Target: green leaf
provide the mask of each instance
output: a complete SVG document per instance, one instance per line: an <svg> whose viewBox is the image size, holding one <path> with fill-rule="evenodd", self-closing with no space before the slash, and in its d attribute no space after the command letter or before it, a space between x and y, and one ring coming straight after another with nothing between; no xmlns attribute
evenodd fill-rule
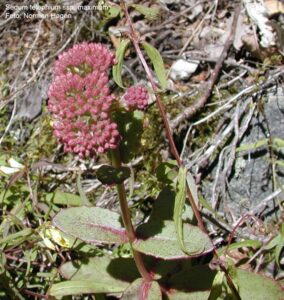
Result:
<svg viewBox="0 0 284 300"><path fill-rule="evenodd" d="M153 46L146 42L142 42L142 45L151 61L153 65L158 79L162 89L166 89L167 85L167 78L163 60L158 50L153 47Z"/></svg>
<svg viewBox="0 0 284 300"><path fill-rule="evenodd" d="M239 294L243 300L249 299L266 300L268 299L279 300L283 299L283 292L280 286L274 281L270 279L260 275L241 270L237 270L237 283L239 287Z"/></svg>
<svg viewBox="0 0 284 300"><path fill-rule="evenodd" d="M180 294L174 291L169 295L169 299L174 300L208 300L209 295L217 272L210 269L208 265L198 265L196 266L188 266L171 278L169 284L175 289L187 292L188 298L186 298L185 294ZM283 299L283 293L279 284L273 280L257 274L242 270L236 268L236 276L234 276L234 282L236 280L240 296L242 300L269 300L267 299L279 300ZM224 299L233 299L228 297Z"/></svg>
<svg viewBox="0 0 284 300"><path fill-rule="evenodd" d="M113 6L115 5L111 6L110 7L105 13L104 11L104 17L108 19L108 20L118 17L121 12L121 10L120 6ZM104 2L103 0L102 2Z"/></svg>
<svg viewBox="0 0 284 300"><path fill-rule="evenodd" d="M177 165L176 161L173 160L169 160L171 161L164 162L159 165L156 170L157 179L162 182L167 184L171 184L177 176L177 171L176 169Z"/></svg>
<svg viewBox="0 0 284 300"><path fill-rule="evenodd" d="M177 182L177 190L175 199L174 214L174 218L175 228L179 245L183 252L189 255L190 255L186 248L184 241L183 226L183 222L182 218L183 210L185 204L186 194L186 180L187 172L186 168L182 167L179 170L179 172Z"/></svg>
<svg viewBox="0 0 284 300"><path fill-rule="evenodd" d="M87 206L91 206L91 204L88 199L83 189L81 182L81 174L78 174L77 177L77 188L80 195L80 197L83 203L83 205Z"/></svg>
<svg viewBox="0 0 284 300"><path fill-rule="evenodd" d="M109 9L104 9L99 13L101 13L103 18L102 17L100 21L97 25L98 28L102 28L104 26L110 21L113 19L118 18L116 17L122 16L122 11L119 5L113 5L109 6L108 4ZM104 1L99 1L102 2L102 5L105 5ZM100 5L99 2L98 5Z"/></svg>
<svg viewBox="0 0 284 300"><path fill-rule="evenodd" d="M150 216L150 220L148 221L160 221L169 220L173 221L174 208L175 202L175 196L176 196L175 192L171 189L167 187L160 192L160 193L158 197L154 202L152 212ZM184 209L182 217L184 222L188 223L192 223L194 216L192 209L188 203L185 203L185 209Z"/></svg>
<svg viewBox="0 0 284 300"><path fill-rule="evenodd" d="M102 165L96 172L96 173L98 180L102 182L104 184L110 185L113 184L118 184L123 183L126 179L130 177L130 169L127 167L122 167L116 168L112 166L106 165Z"/></svg>
<svg viewBox="0 0 284 300"><path fill-rule="evenodd" d="M187 292L183 292L176 290L171 290L170 294L168 296L168 300L208 300L209 292L210 291L205 291Z"/></svg>
<svg viewBox="0 0 284 300"><path fill-rule="evenodd" d="M267 245L265 245L264 249L266 250L270 250L277 246L279 243L281 239L281 235L279 234L274 237L272 239Z"/></svg>
<svg viewBox="0 0 284 300"><path fill-rule="evenodd" d="M175 230L175 224L171 221L158 221L153 220L141 225L137 229L137 240L133 244L134 249L140 252L167 260L176 259L189 258L180 248ZM200 230L197 226L193 226L189 224L183 224L184 239L184 243L188 253L192 257L196 257L207 253L212 250L212 245L210 240L207 235Z"/></svg>
<svg viewBox="0 0 284 300"><path fill-rule="evenodd" d="M82 202L84 202L79 195L75 195L75 194L58 191L54 191L56 192L46 194L45 196L47 202L51 202L58 205L78 206L82 206L84 203Z"/></svg>
<svg viewBox="0 0 284 300"><path fill-rule="evenodd" d="M102 257L94 257L86 259L70 261L62 265L59 270L61 275L65 278L71 280L81 280L98 282L111 285L112 286L121 286L121 292L129 285L129 283L138 278L140 275L132 258L112 258L108 256L104 256ZM127 272L124 271L126 268Z"/></svg>
<svg viewBox="0 0 284 300"><path fill-rule="evenodd" d="M268 143L268 139L263 139L259 140L254 143L241 145L240 147L236 148L236 152L247 151L255 150L262 147L262 146L266 146Z"/></svg>
<svg viewBox="0 0 284 300"><path fill-rule="evenodd" d="M256 240L243 240L245 241L237 242L232 244L228 247L228 251L229 251L245 247L260 248L262 245L262 243ZM221 255L225 252L226 248L226 246L218 251L219 255Z"/></svg>
<svg viewBox="0 0 284 300"><path fill-rule="evenodd" d="M220 295L221 295L222 291L222 286L224 278L224 272L220 271L219 270L215 276L212 286L212 288L210 294L208 298L208 300L217 300Z"/></svg>
<svg viewBox="0 0 284 300"><path fill-rule="evenodd" d="M281 228L279 241L275 249L275 259L278 266L280 269L280 263L281 253L284 246L284 223L282 223Z"/></svg>
<svg viewBox="0 0 284 300"><path fill-rule="evenodd" d="M279 165L280 167L284 167L284 161L280 160L275 160L275 164Z"/></svg>
<svg viewBox="0 0 284 300"><path fill-rule="evenodd" d="M273 145L277 148L283 148L284 146L284 139L278 138L274 138L273 141Z"/></svg>
<svg viewBox="0 0 284 300"><path fill-rule="evenodd" d="M194 201L198 207L199 201L198 192L196 184L194 179L191 173L188 170L187 174L187 178L186 176L187 183L189 188Z"/></svg>
<svg viewBox="0 0 284 300"><path fill-rule="evenodd" d="M159 9L155 7L151 8L146 6L137 4L132 4L134 5L131 5L134 9L143 15L149 20L154 20L158 17L159 13Z"/></svg>
<svg viewBox="0 0 284 300"><path fill-rule="evenodd" d="M180 290L187 291L185 290L194 291L202 291L206 290L210 291L213 282L217 271L212 269L207 265L197 265L193 266L192 264L187 264L182 267L181 271L173 275L169 280L169 285L174 288ZM185 260L186 263L189 260ZM207 296L208 299L209 292Z"/></svg>
<svg viewBox="0 0 284 300"><path fill-rule="evenodd" d="M67 234L91 244L119 244L124 243L128 241L127 237L126 232L122 227L119 221L120 215L114 212L112 212L106 209L95 207L75 207L61 210L53 219L53 225Z"/></svg>
<svg viewBox="0 0 284 300"><path fill-rule="evenodd" d="M133 259L117 258L112 258L108 256L103 257L96 257L80 260L71 261L62 265L59 270L61 275L65 278L69 280L64 283L68 286L72 286L72 282L78 283L83 282L90 283L80 288L77 293L83 293L81 289L85 288L87 293L89 288L91 288L93 293L122 293L129 285L129 283L138 278L139 274L135 265ZM59 288L56 283L51 289L51 293L65 293L65 287L63 284L64 290L59 284ZM124 271L126 268L127 272Z"/></svg>
<svg viewBox="0 0 284 300"><path fill-rule="evenodd" d="M116 51L116 54L117 64L114 65L112 69L113 77L114 80L119 87L124 88L122 81L121 73L122 69L123 61L125 53L130 41L129 39L123 39L125 40L121 40L120 44Z"/></svg>
<svg viewBox="0 0 284 300"><path fill-rule="evenodd" d="M112 293L117 293L121 292L121 287L117 286L118 287L108 286L106 285L101 283L89 281L77 281L73 280L75 281L68 281L57 283L52 285L48 293L50 296L57 297L61 297L69 295L77 295L93 293L107 293L110 291L114 292Z"/></svg>
<svg viewBox="0 0 284 300"><path fill-rule="evenodd" d="M120 110L115 112L113 116L114 121L118 124L118 129L122 138L119 145L119 148L122 162L127 163L133 159L137 153L141 152L141 138L143 131L143 122L144 114L140 111L128 112L124 110Z"/></svg>
<svg viewBox="0 0 284 300"><path fill-rule="evenodd" d="M121 298L121 300L131 300L135 299L152 300L162 300L162 296L161 291L159 285L156 281L146 282L141 278L140 278L136 280L126 289Z"/></svg>
<svg viewBox="0 0 284 300"><path fill-rule="evenodd" d="M34 231L30 228L26 228L22 230L12 234L10 234L5 237L0 239L0 245L7 243L13 245L20 243L26 240L28 236L32 235Z"/></svg>

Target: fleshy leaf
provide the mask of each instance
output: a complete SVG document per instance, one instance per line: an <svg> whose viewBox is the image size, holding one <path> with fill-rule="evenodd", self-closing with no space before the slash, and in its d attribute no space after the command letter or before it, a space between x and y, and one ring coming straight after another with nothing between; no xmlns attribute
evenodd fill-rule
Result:
<svg viewBox="0 0 284 300"><path fill-rule="evenodd" d="M127 167L114 168L114 167L107 165L103 165L98 169L96 173L98 180L105 184L111 185L112 184L118 184L123 183L126 179L130 177L130 169Z"/></svg>
<svg viewBox="0 0 284 300"><path fill-rule="evenodd" d="M108 256L104 256L102 257L94 257L86 259L80 260L71 261L64 264L59 269L60 273L64 278L74 280L85 280L101 282L112 284L121 284L125 289L129 284L129 283L138 278L139 278L139 273L136 267L134 260L131 258L112 258ZM127 272L123 271L127 268Z"/></svg>
<svg viewBox="0 0 284 300"><path fill-rule="evenodd" d="M58 283L52 285L48 293L50 296L57 297L57 298L69 295L77 295L93 293L109 293L107 292L117 293L121 292L121 288L120 286L116 286L116 287L106 285L102 283L95 282L89 281L77 281L73 280L75 281L66 281Z"/></svg>
<svg viewBox="0 0 284 300"><path fill-rule="evenodd" d="M117 47L116 54L117 64L114 65L112 69L113 77L114 80L119 87L124 88L121 75L123 62L124 56L128 45L130 41L131 40L125 39L123 41L122 39L118 48Z"/></svg>
<svg viewBox="0 0 284 300"><path fill-rule="evenodd" d="M268 299L279 300L283 299L283 292L278 284L274 281L270 279L254 273L249 272L242 270L237 270L237 282L239 289L239 293L242 299L246 300L247 299L251 299L266 300Z"/></svg>
<svg viewBox="0 0 284 300"><path fill-rule="evenodd" d="M143 42L142 45L151 61L153 65L158 79L162 89L166 89L167 85L167 78L163 60L158 50L148 43L147 42Z"/></svg>
<svg viewBox="0 0 284 300"><path fill-rule="evenodd" d="M168 295L168 299L171 300L208 300L209 292L210 291L204 291L188 292L183 292L176 290L171 290L169 294Z"/></svg>
<svg viewBox="0 0 284 300"><path fill-rule="evenodd" d="M171 291L169 295L169 299L174 300L178 299L180 300L185 299L204 300L208 300L215 276L218 273L205 265L197 265L196 267L188 266L171 278L169 284L173 289L182 290L187 293L182 293ZM279 300L283 299L283 291L278 283L270 279L257 274L242 270L236 268L236 276L234 276L234 282L236 282L240 296L242 300L248 300L252 299L263 300L271 299L275 300ZM189 296L186 298L186 294Z"/></svg>
<svg viewBox="0 0 284 300"><path fill-rule="evenodd" d="M182 216L185 203L186 193L186 180L187 172L186 168L182 167L181 167L179 171L177 183L177 190L175 199L174 214L174 220L177 237L178 242L182 251L187 254L190 255L190 253L187 249L184 241L183 224Z"/></svg>
<svg viewBox="0 0 284 300"><path fill-rule="evenodd" d="M111 244L119 244L127 242L126 232L119 221L119 214L110 211L106 209L95 207L74 207L61 210L53 219L53 225L67 234L91 244L104 244L102 243Z"/></svg>
<svg viewBox="0 0 284 300"><path fill-rule="evenodd" d="M131 300L135 299L152 300L161 300L162 298L160 287L156 281L146 282L141 278L140 278L136 280L125 290L121 299L122 300Z"/></svg>
<svg viewBox="0 0 284 300"><path fill-rule="evenodd" d="M170 221L153 221L140 225L137 229L137 233L138 239L133 243L133 247L140 252L167 260L176 259L188 258L188 255L181 250L177 240L177 235L176 235L174 222ZM207 235L200 230L197 226L193 226L189 224L183 224L184 240L185 246L189 255L192 257L196 257L207 253L212 250L212 245Z"/></svg>
<svg viewBox="0 0 284 300"><path fill-rule="evenodd" d="M59 270L61 275L65 278L69 280L61 283L52 285L52 286L49 292L50 295L58 297L66 295L72 295L88 293L122 293L129 285L135 279L139 278L139 274L132 258L111 258L107 256L103 257L96 257L80 260L82 261L77 260L68 262L62 265ZM127 272L123 271L127 268Z"/></svg>

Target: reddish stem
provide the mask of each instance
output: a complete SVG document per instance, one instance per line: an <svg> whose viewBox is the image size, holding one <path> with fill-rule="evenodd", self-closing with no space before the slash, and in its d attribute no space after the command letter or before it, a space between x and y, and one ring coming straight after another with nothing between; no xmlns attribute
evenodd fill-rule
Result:
<svg viewBox="0 0 284 300"><path fill-rule="evenodd" d="M179 166L183 166L183 163L179 155L175 145L170 127L165 111L164 106L159 95L157 86L154 81L153 77L145 59L140 47L139 43L139 39L133 26L132 21L130 17L124 0L121 0L120 3L121 7L125 14L126 19L129 26L130 31L129 36L133 44L137 54L143 66L151 85L156 97L157 103L163 122L166 132L167 137L169 141L170 147L171 152L175 158ZM204 225L202 218L198 209L196 205L190 189L187 182L187 192L190 203L198 222L199 228L208 235L208 233ZM235 296L238 300L242 300L241 299L238 292L228 272L224 266L220 263L220 268L225 274L228 284L233 292ZM213 241L208 236L213 246L214 255L218 258L218 254L215 248Z"/></svg>
<svg viewBox="0 0 284 300"><path fill-rule="evenodd" d="M136 236L132 222L128 206L125 188L124 183L116 184L118 193L121 212L123 222L127 233L128 239L132 249L133 255L135 262L140 274L145 281L149 282L153 280L153 278L149 272L147 270L144 264L141 254L132 247L133 242L136 240ZM116 149L111 151L112 161L112 165L116 168L117 168L121 167L121 163L120 154L118 149Z"/></svg>
<svg viewBox="0 0 284 300"><path fill-rule="evenodd" d="M134 28L127 9L124 1L121 0L121 6L125 14L128 23L130 28L130 39L131 39L138 56L144 68L146 73L156 97L157 103L163 122L166 131L167 139L168 137L171 152L175 158L179 166L183 165L175 145L172 134L166 114L164 106L158 93L158 89L155 83L152 75L139 45L139 39ZM193 210L198 222L200 229L206 232L206 230L200 214L193 197L190 189L187 185L187 192L189 200Z"/></svg>

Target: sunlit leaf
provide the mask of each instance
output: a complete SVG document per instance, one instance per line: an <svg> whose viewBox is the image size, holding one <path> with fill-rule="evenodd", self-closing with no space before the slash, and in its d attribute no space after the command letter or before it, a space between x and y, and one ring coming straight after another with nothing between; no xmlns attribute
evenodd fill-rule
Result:
<svg viewBox="0 0 284 300"><path fill-rule="evenodd" d="M256 240L244 240L244 241L233 243L227 248L225 247L219 250L218 252L220 255L223 254L226 249L229 251L246 247L256 248L255 249L262 247L262 243L260 241Z"/></svg>
<svg viewBox="0 0 284 300"><path fill-rule="evenodd" d="M163 60L158 50L148 43L146 42L142 42L142 45L151 61L151 62L153 65L158 79L162 89L166 89L167 85L167 78Z"/></svg>
<svg viewBox="0 0 284 300"><path fill-rule="evenodd" d="M268 139L262 139L260 140L259 140L254 143L241 145L240 147L236 148L236 152L247 151L255 150L262 147L267 145L268 141Z"/></svg>
<svg viewBox="0 0 284 300"><path fill-rule="evenodd" d="M281 253L284 246L284 223L282 223L281 228L279 241L276 246L275 251L275 259L278 266L279 267L280 267L280 263Z"/></svg>
<svg viewBox="0 0 284 300"><path fill-rule="evenodd" d="M120 244L128 241L126 233L119 220L120 219L120 215L114 212L109 211L109 210L97 207L74 207L61 210L53 219L53 225L67 234L91 244Z"/></svg>
<svg viewBox="0 0 284 300"><path fill-rule="evenodd" d="M131 300L135 299L152 300L161 300L162 296L160 288L158 283L154 281L146 282L141 278L140 278L136 280L126 289L121 298L121 300Z"/></svg>
<svg viewBox="0 0 284 300"><path fill-rule="evenodd" d="M104 283L100 283L91 281L78 281L72 280L74 281L66 281L58 283L52 285L48 293L50 296L57 297L61 297L69 295L77 295L93 293L107 293L111 292L113 293L118 292L116 293L121 292L121 287L119 286L115 287L106 285Z"/></svg>
<svg viewBox="0 0 284 300"><path fill-rule="evenodd" d="M92 257L87 259L77 260L70 261L62 265L59 269L60 273L65 279L76 280L80 280L93 281L102 283L107 284L111 286L121 286L121 292L129 285L129 283L136 279L140 276L134 261L132 258L113 258L109 256L104 256L102 257ZM123 271L127 268L127 272Z"/></svg>
<svg viewBox="0 0 284 300"><path fill-rule="evenodd" d="M184 205L185 205L186 193L186 180L187 172L186 168L182 167L179 170L179 172L177 180L177 188L175 200L174 213L174 220L177 237L178 242L183 252L190 255L187 250L184 242L183 223L182 217Z"/></svg>
<svg viewBox="0 0 284 300"><path fill-rule="evenodd" d="M217 300L220 295L221 295L222 291L222 286L224 278L224 272L220 271L219 270L215 276L212 286L210 294L208 298L208 300Z"/></svg>
<svg viewBox="0 0 284 300"><path fill-rule="evenodd" d="M207 235L196 226L184 223L183 225L184 239L184 243L188 254L185 254L181 249L178 242L174 222L170 221L153 220L145 224L140 225L137 229L137 240L133 243L133 247L140 252L167 260L176 259L188 258L188 255L195 257L208 253L212 250L212 245Z"/></svg>
<svg viewBox="0 0 284 300"><path fill-rule="evenodd" d="M124 56L130 41L129 39L124 39L122 40L121 40L120 44L116 51L116 56L117 62L113 67L112 69L113 77L114 80L119 87L124 88L121 75L123 62Z"/></svg>

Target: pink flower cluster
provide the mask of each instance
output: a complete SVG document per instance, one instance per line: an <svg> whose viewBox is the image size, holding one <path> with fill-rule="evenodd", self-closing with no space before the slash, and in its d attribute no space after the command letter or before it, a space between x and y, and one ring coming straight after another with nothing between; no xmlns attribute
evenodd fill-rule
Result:
<svg viewBox="0 0 284 300"><path fill-rule="evenodd" d="M117 148L120 137L116 123L112 122L110 116L110 108L113 102L114 98L110 93L108 85L109 79L106 71L115 61L114 54L101 44L87 43L82 43L61 54L55 64L55 78L50 86L48 94L49 98L48 108L52 114L54 119L54 133L63 144L65 152L72 152L84 157L95 154L96 152L103 153L110 149Z"/></svg>
<svg viewBox="0 0 284 300"><path fill-rule="evenodd" d="M95 70L99 72L105 72L116 62L114 53L113 53L107 48L104 45L95 43L88 43L84 42L74 46L67 51L61 54L55 64L54 68L54 72L55 76L59 76L68 73L78 74L84 76L90 73Z"/></svg>
<svg viewBox="0 0 284 300"><path fill-rule="evenodd" d="M139 86L132 86L126 90L126 92L122 98L126 104L126 106L130 109L135 109L137 108L144 111L148 104L149 96L147 89L143 86L141 85L137 85Z"/></svg>

